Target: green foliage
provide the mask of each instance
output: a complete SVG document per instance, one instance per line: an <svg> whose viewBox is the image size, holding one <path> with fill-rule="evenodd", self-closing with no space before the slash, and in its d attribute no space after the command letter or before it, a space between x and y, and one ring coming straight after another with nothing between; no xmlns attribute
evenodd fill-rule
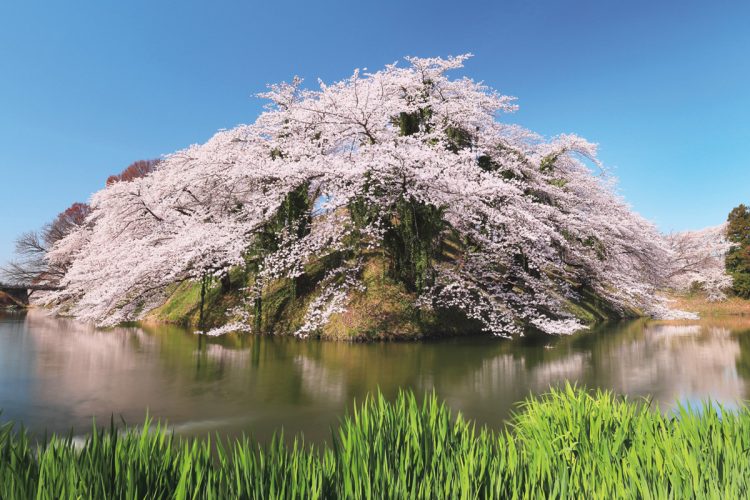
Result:
<svg viewBox="0 0 750 500"><path fill-rule="evenodd" d="M750 272L735 271L731 273L733 276L733 285L732 289L735 295L746 299L750 299ZM750 256L745 257L750 259Z"/></svg>
<svg viewBox="0 0 750 500"><path fill-rule="evenodd" d="M482 155L477 158L478 166L483 170L489 172L493 172L498 170L502 167L498 163L493 160L491 156L486 155Z"/></svg>
<svg viewBox="0 0 750 500"><path fill-rule="evenodd" d="M565 151L563 150L555 153L550 154L541 159L540 164L540 171L547 173L554 171L555 167L555 164L560 157Z"/></svg>
<svg viewBox="0 0 750 500"><path fill-rule="evenodd" d="M312 220L312 206L316 197L310 195L310 187L308 183L303 183L287 194L274 217L262 229L246 256L248 276L257 274L260 263L264 257L278 249L285 234L289 234L297 238L301 238L309 234ZM263 322L263 318L268 315L264 310L264 302L262 294L255 302L253 314L255 319L254 327L258 331L267 326ZM289 294L293 300L296 295L296 280L289 280Z"/></svg>
<svg viewBox="0 0 750 500"><path fill-rule="evenodd" d="M726 266L727 270L733 277L733 290L736 295L745 298L750 298L750 212L744 204L741 204L732 210L728 216L727 223L727 239L733 244L726 256Z"/></svg>
<svg viewBox="0 0 750 500"><path fill-rule="evenodd" d="M432 394L419 403L412 393L400 393L393 403L379 395L368 398L334 432L330 444L316 449L298 438L288 442L280 435L264 446L248 438L227 442L220 439L179 439L147 421L141 430L95 429L83 444L55 436L41 446L33 445L26 431L14 432L10 425L0 428L0 498L114 498L510 498L746 498L750 492L750 410L744 407L732 412L708 403L699 408L680 407L668 416L649 408L649 404L629 402L606 392L589 393L569 386L523 402L510 427L500 431L478 428L460 415L456 416Z"/></svg>
<svg viewBox="0 0 750 500"><path fill-rule="evenodd" d="M325 256L313 259L304 266L304 272L301 276L294 278L283 278L275 280L266 285L261 292L254 312L256 333L291 334L297 331L304 323L304 318L310 303L318 297L323 291L321 283L329 270L341 266L344 255L340 252L333 252Z"/></svg>
<svg viewBox="0 0 750 500"><path fill-rule="evenodd" d="M428 121L432 114L431 110L427 108L423 108L411 113L401 112L395 121L399 127L400 135L405 136L412 135L420 131L420 128L427 127Z"/></svg>
<svg viewBox="0 0 750 500"><path fill-rule="evenodd" d="M447 226L444 220L444 208L420 202L405 193L390 207L386 210L371 205L366 201L367 194L382 195L382 189L375 179L368 178L365 194L352 202L349 207L350 213L356 227L362 227L378 219L385 231L383 246L390 260L390 275L405 285L409 291L420 291L430 284L433 277L432 263L441 251L442 241L441 236ZM402 135L411 135L427 125L432 112L428 109L421 109L412 113L401 113L396 120ZM468 135L457 129L448 129L448 141L458 147L465 140L469 140Z"/></svg>
<svg viewBox="0 0 750 500"><path fill-rule="evenodd" d="M470 133L462 128L454 127L448 127L445 131L447 138L449 151L450 150L454 152L470 147L474 141L474 139Z"/></svg>
<svg viewBox="0 0 750 500"><path fill-rule="evenodd" d="M286 231L297 237L302 237L310 233L312 201L309 192L310 187L307 183L303 183L294 190L288 193L281 204L277 212L270 222L264 226L257 238L254 247L249 253L262 256L272 252L278 249L282 236Z"/></svg>
<svg viewBox="0 0 750 500"><path fill-rule="evenodd" d="M390 275L401 282L411 291L420 291L430 284L433 277L432 263L441 251L443 231L448 227L443 218L444 208L419 202L412 198L400 197L385 214L366 203L364 197L360 197L349 206L355 226L361 227L369 223L375 218L381 218L380 224L385 230L383 246L390 260Z"/></svg>
<svg viewBox="0 0 750 500"><path fill-rule="evenodd" d="M732 243L747 245L750 244L750 212L744 204L741 204L732 210L728 216L727 237Z"/></svg>
<svg viewBox="0 0 750 500"><path fill-rule="evenodd" d="M428 107L409 113L401 112L393 121L399 128L400 135L405 136L412 135L421 131L428 132L432 129L430 121L433 115L432 110ZM447 126L445 129L445 137L447 144L449 150L455 152L465 148L470 147L474 139L471 133L461 128L453 126Z"/></svg>
<svg viewBox="0 0 750 500"><path fill-rule="evenodd" d="M441 234L445 227L442 208L420 203L413 199L402 199L398 200L395 207L395 222L389 225L384 238L384 243L392 260L392 272L394 276L406 285L408 289L419 291L429 285L433 276L431 266L433 260L439 252L441 247Z"/></svg>

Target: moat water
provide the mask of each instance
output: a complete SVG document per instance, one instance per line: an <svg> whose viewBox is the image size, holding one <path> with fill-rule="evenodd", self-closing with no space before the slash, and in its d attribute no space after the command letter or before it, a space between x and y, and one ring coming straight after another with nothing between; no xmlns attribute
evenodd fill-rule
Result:
<svg viewBox="0 0 750 500"><path fill-rule="evenodd" d="M13 421L40 435L45 431L82 434L91 429L92 421L108 425L113 415L117 423L141 424L146 415L167 422L177 434L238 436L244 433L266 440L283 426L286 435L304 433L307 440L323 441L353 404L379 389L390 399L401 389L412 389L418 394L433 390L453 408L479 423L499 428L524 398L568 381L587 387L610 389L633 398L650 397L666 412L679 403L692 404L709 399L733 407L750 399L750 317L680 324L665 324L643 320L607 325L593 331L556 339L508 341L486 336L420 342L360 344L241 335L206 339L174 326L150 326L101 330L73 320L52 317L39 310L26 313L0 313L0 421Z"/></svg>

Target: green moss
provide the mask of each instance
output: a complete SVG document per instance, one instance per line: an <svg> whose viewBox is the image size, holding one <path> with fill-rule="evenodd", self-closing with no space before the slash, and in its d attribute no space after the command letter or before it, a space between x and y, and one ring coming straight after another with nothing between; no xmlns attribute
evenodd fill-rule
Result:
<svg viewBox="0 0 750 500"><path fill-rule="evenodd" d="M315 335L325 339L348 340L388 340L477 334L482 332L481 324L457 310L424 310L415 306L417 295L389 273L389 259L381 253L366 254L361 277L365 290L350 293L346 311L333 314L325 325ZM304 268L304 274L294 279L279 279L268 284L261 292L260 322L253 321L257 333L284 335L292 335L302 326L310 305L324 290L321 283L328 271L341 265L345 256L339 253L333 253L328 256L310 261ZM171 287L166 302L148 315L147 320L198 327L200 312L200 281L185 281ZM241 267L230 271L231 288L224 292L219 280L209 282L204 305L205 327L209 329L223 325L229 320L227 313L233 307L245 304L243 289L253 278L247 275ZM618 319L622 316L590 289L584 287L578 290L581 300L566 302L567 309L586 325L593 325ZM463 251L463 242L449 234L444 240L440 260L444 262L455 261ZM637 316L637 311L630 311L628 315ZM258 312L250 309L251 315Z"/></svg>
<svg viewBox="0 0 750 500"><path fill-rule="evenodd" d="M478 322L470 320L460 311L446 310L425 311L415 306L417 295L409 291L401 282L390 277L387 271L388 262L381 255L369 255L364 266L362 277L365 287L364 291L358 291L352 294L351 299L345 312L332 315L320 335L325 338L351 340L411 339L429 337L476 334L481 332L481 326Z"/></svg>
<svg viewBox="0 0 750 500"><path fill-rule="evenodd" d="M281 279L270 284L262 293L261 329L263 333L286 334L292 334L302 325L305 311L304 304L308 302L308 297L297 298L295 282L290 279Z"/></svg>
<svg viewBox="0 0 750 500"><path fill-rule="evenodd" d="M605 322L615 321L624 317L637 317L641 316L640 311L631 310L627 310L623 312L619 312L613 309L610 305L591 289L586 287L583 287L577 290L581 300L575 301L566 301L566 307L574 316L585 324L591 326Z"/></svg>
<svg viewBox="0 0 750 500"><path fill-rule="evenodd" d="M199 308L200 300L200 283L196 281L186 281L181 283L173 285L167 290L168 297L164 303L159 307L150 312L147 319L153 321L178 324L188 325L192 324L192 318Z"/></svg>
<svg viewBox="0 0 750 500"><path fill-rule="evenodd" d="M199 327L201 284L199 280L190 280L173 285L167 290L168 296L162 305L148 313L146 321L176 324L191 327ZM242 302L242 295L239 289L245 283L244 276L241 269L237 268L229 272L232 285L228 293L223 292L221 283L217 280L210 280L206 291L204 307L204 322L207 329L223 325L227 322L227 311Z"/></svg>

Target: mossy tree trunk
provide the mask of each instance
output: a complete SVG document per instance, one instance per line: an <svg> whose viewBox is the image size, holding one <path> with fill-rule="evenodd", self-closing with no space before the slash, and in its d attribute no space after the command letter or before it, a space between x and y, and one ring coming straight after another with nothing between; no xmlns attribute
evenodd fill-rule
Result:
<svg viewBox="0 0 750 500"><path fill-rule="evenodd" d="M205 300L206 290L208 282L208 275L204 272L201 279L200 303L199 314L199 328L202 333L205 333L205 310L204 312L205 304Z"/></svg>
<svg viewBox="0 0 750 500"><path fill-rule="evenodd" d="M265 225L252 246L248 251L247 262L247 274L257 274L260 265L265 257L278 250L284 242L283 235L285 234L294 238L302 238L309 234L312 221L312 211L316 193L310 194L310 183L303 183L288 193L280 205L275 215ZM259 290L253 305L254 329L260 333L262 327L263 303L262 290ZM290 295L293 301L297 291L297 279L292 279L290 285Z"/></svg>

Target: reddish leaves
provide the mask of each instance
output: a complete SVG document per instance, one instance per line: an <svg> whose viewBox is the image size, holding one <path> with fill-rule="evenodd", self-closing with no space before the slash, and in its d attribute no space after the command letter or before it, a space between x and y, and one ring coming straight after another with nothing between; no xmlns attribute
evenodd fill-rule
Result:
<svg viewBox="0 0 750 500"><path fill-rule="evenodd" d="M128 182L134 180L134 179L143 177L155 170L156 166L161 162L157 159L153 159L151 160L140 160L133 163L126 168L118 175L112 175L107 179L106 184L108 186L116 182Z"/></svg>

